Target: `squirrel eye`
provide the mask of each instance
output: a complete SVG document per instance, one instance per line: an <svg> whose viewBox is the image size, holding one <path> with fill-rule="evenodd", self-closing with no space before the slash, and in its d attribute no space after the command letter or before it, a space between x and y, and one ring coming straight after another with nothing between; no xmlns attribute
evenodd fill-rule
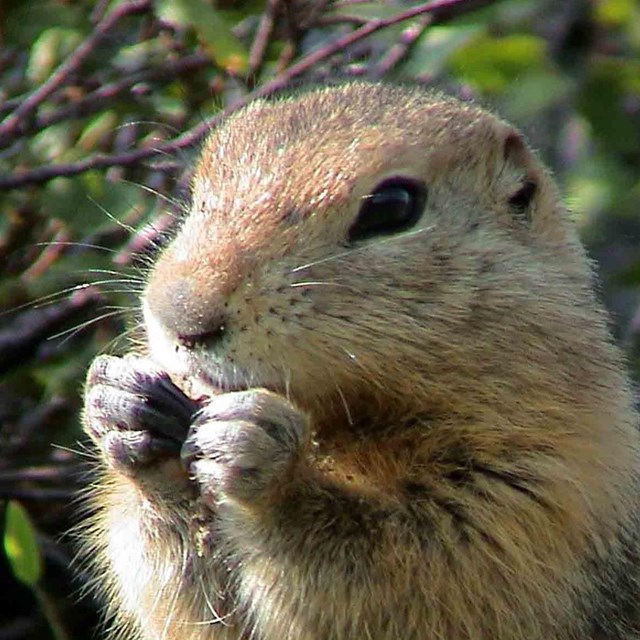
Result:
<svg viewBox="0 0 640 640"><path fill-rule="evenodd" d="M427 199L427 190L425 185L420 181L411 178L401 177L393 177L383 181L364 199L355 222L349 230L348 237L349 242L358 241L377 235L387 235L403 231L415 225L422 215Z"/></svg>

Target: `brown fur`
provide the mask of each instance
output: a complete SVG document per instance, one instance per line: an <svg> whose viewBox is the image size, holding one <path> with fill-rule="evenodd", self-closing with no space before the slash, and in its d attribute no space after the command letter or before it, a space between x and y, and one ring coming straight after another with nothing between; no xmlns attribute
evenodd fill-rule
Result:
<svg viewBox="0 0 640 640"><path fill-rule="evenodd" d="M591 270L550 177L511 127L481 109L423 91L354 83L275 102L259 101L229 119L205 144L194 176L192 208L174 242L163 252L151 274L144 297L150 356L177 379L206 378L208 387L226 390L266 386L309 414L315 436L285 482L263 502L248 506L230 501L211 511L175 460L131 476L107 467L93 494L99 512L86 536L118 628L146 639L287 640L563 640L640 638L637 604L638 488L639 451L637 420L620 354L610 340L605 315L593 297ZM408 175L424 179L430 192L425 212L416 229L349 247L343 241L362 201L385 176ZM181 331L200 332L222 317L225 323L224 350L174 358L173 341ZM538 185L529 216L511 210L507 201L528 180Z"/></svg>

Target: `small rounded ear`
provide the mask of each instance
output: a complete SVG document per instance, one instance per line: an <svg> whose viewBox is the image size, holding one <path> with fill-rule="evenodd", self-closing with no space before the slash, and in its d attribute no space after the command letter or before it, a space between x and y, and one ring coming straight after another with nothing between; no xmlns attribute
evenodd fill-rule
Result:
<svg viewBox="0 0 640 640"><path fill-rule="evenodd" d="M504 199L509 210L515 218L529 222L531 221L536 197L538 193L540 181L539 169L521 134L512 129L508 129L504 138L502 155L497 182L500 197Z"/></svg>

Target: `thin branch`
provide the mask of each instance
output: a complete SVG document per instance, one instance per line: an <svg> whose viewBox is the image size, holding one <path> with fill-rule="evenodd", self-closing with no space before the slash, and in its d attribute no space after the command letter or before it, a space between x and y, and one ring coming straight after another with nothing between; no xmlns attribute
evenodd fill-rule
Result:
<svg viewBox="0 0 640 640"><path fill-rule="evenodd" d="M365 25L313 51L269 81L232 103L223 111L203 122L171 141L159 144L154 147L140 149L130 152L110 155L98 154L75 163L42 166L32 170L6 176L0 176L0 190L10 190L28 185L40 184L56 177L69 177L91 170L117 166L125 167L132 166L157 154L171 155L180 150L191 147L227 116L257 98L264 97L284 89L297 77L303 74L320 62L329 58L340 51L382 29L428 13L431 17L430 26L441 24L468 12L493 4L497 0L434 0L401 12L389 18L371 20Z"/></svg>
<svg viewBox="0 0 640 640"><path fill-rule="evenodd" d="M379 79L383 77L405 57L415 43L425 31L432 23L432 16L428 14L420 17L415 24L410 26L402 32L399 42L392 46L386 54L372 69L368 77L375 79Z"/></svg>
<svg viewBox="0 0 640 640"><path fill-rule="evenodd" d="M431 18L431 25L441 24L463 14L494 3L497 0L433 0L433 1L408 9L388 18L373 19L361 27L333 41L309 54L257 90L258 98L285 88L291 80L321 61L382 29L425 14L429 14Z"/></svg>
<svg viewBox="0 0 640 640"><path fill-rule="evenodd" d="M88 312L95 309L101 298L94 289L88 288L76 292L71 298L63 301L50 308L32 309L28 315L22 314L16 319L10 327L0 332L0 373L5 373L22 364L35 355L40 344L50 336L78 319Z"/></svg>
<svg viewBox="0 0 640 640"><path fill-rule="evenodd" d="M170 81L179 76L188 72L196 71L212 65L211 57L205 54L196 53L177 60L167 62L162 66L134 73L116 82L109 83L100 87L82 98L55 111L35 118L30 129L39 131L56 123L72 117L86 116L105 107L105 103L137 84L158 81ZM25 130L20 133L27 133Z"/></svg>
<svg viewBox="0 0 640 640"><path fill-rule="evenodd" d="M363 17L350 15L338 14L329 14L331 15L322 16L318 18L317 24L321 26L330 26L350 24L356 27L360 27L368 23L369 19Z"/></svg>
<svg viewBox="0 0 640 640"><path fill-rule="evenodd" d="M265 10L261 18L249 53L248 70L248 77L253 77L259 72L263 64L268 45L274 28L276 15L280 5L281 0L268 0Z"/></svg>
<svg viewBox="0 0 640 640"><path fill-rule="evenodd" d="M344 8L342 7L347 7L360 4L366 4L372 0L339 0L334 2L332 6L333 10Z"/></svg>
<svg viewBox="0 0 640 640"><path fill-rule="evenodd" d="M19 134L21 123L29 118L42 102L65 83L71 74L75 72L92 52L107 33L124 17L149 11L152 5L151 0L131 0L118 6L97 23L90 36L79 45L76 49L49 77L46 82L33 92L8 116L0 124L0 143L4 148Z"/></svg>

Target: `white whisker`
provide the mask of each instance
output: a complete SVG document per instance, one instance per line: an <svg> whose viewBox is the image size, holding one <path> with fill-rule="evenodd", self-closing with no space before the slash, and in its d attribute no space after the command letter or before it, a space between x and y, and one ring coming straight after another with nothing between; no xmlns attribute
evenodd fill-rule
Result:
<svg viewBox="0 0 640 640"><path fill-rule="evenodd" d="M351 256L357 253L371 249L372 244L365 244L365 245L344 251L336 254L330 255L315 261L293 268L289 273L294 273L325 263L349 256ZM429 231L435 228L435 224L430 226L411 230L404 233L395 235L385 239L376 242L375 246L385 245L391 243L400 241L409 237Z"/></svg>
<svg viewBox="0 0 640 640"><path fill-rule="evenodd" d="M121 277L127 276L127 279L134 281L143 281L139 277L134 274L128 275L118 270L114 270L94 268L90 268L83 271L83 272L94 273L99 273L108 275L123 276Z"/></svg>
<svg viewBox="0 0 640 640"><path fill-rule="evenodd" d="M136 187L148 193L157 197L166 203L180 210L183 206L183 203L174 198L170 197L155 189L146 185L127 180L123 180L123 181ZM164 212L177 219L179 217L171 211L164 211Z"/></svg>
<svg viewBox="0 0 640 640"><path fill-rule="evenodd" d="M205 601L206 606L212 617L195 623L195 624L199 625L222 624L226 625L226 620L231 614L219 615L216 610L208 595L208 590L203 581L202 575L200 573L199 578L201 593Z"/></svg>
<svg viewBox="0 0 640 640"><path fill-rule="evenodd" d="M43 247L59 246L64 247L75 247L89 249L93 249L118 255L119 251L105 246L89 243L77 241L66 241L52 240L54 241L38 242L30 246Z"/></svg>
<svg viewBox="0 0 640 640"><path fill-rule="evenodd" d="M112 214L103 206L93 198L87 195L88 200L93 204L112 221L117 225L135 236L136 229L130 225L127 224L118 219Z"/></svg>
<svg viewBox="0 0 640 640"><path fill-rule="evenodd" d="M354 422L353 423L352 415L350 410L345 396L340 386L336 384L336 389L341 399L342 403L344 407L348 422L349 426L353 426Z"/></svg>
<svg viewBox="0 0 640 640"><path fill-rule="evenodd" d="M64 330L53 335L47 337L47 340L53 340L66 335L66 337L62 344L64 343L82 330L90 326L107 318L122 315L122 311L110 311L73 327Z"/></svg>
<svg viewBox="0 0 640 640"><path fill-rule="evenodd" d="M83 457L91 460L95 459L95 453L86 446L81 443L77 442L77 448L68 447L55 443L51 443L51 447L58 450L73 454L74 456Z"/></svg>
<svg viewBox="0 0 640 640"><path fill-rule="evenodd" d="M354 287L350 285L343 283L339 283L328 281L303 281L301 282L296 282L289 285L291 288L308 287L314 287L325 286L329 287L342 288L350 291L355 293L359 295L363 295L361 291Z"/></svg>

